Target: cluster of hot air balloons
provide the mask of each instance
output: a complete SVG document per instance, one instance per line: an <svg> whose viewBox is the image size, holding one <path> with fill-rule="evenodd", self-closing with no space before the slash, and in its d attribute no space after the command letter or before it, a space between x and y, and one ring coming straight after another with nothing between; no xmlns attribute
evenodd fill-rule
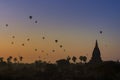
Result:
<svg viewBox="0 0 120 80"><path fill-rule="evenodd" d="M64 49L62 48L64 48L62 44L60 44L59 40L55 39L57 40L53 40L53 45L54 43L57 44L60 49L62 49L63 49L63 53L64 52L66 52L66 49ZM18 36L16 35L12 35L11 38L12 42L11 40L11 45L15 45L15 40L16 40ZM45 53L48 57L49 52L45 51L46 50L41 50L41 53ZM58 51L55 49L51 49L50 53L51 52L54 53ZM49 39L45 36L41 37L42 41L43 40ZM24 45L28 45L24 43L26 42L22 42L20 45L24 47L26 46ZM30 42L31 40L31 38L29 37L25 39L27 40L25 41ZM38 48L34 48L32 49L36 52L40 50ZM29 16L29 19L32 20L33 18L33 16ZM9 27L9 24L5 24L5 27ZM34 23L38 23L38 21L36 20L34 20Z"/></svg>
<svg viewBox="0 0 120 80"><path fill-rule="evenodd" d="M28 38L25 40L29 42L30 40L30 38ZM17 37L13 36L12 35L12 39L15 39ZM21 46L25 46L25 43L22 43ZM34 51L38 51L37 47L36 49L35 47ZM59 45L60 48L64 47L62 46L64 45ZM52 52L55 52L57 50L53 49ZM58 43L58 40L55 40L55 43ZM12 41L11 43L13 46L14 42L14 41ZM40 51L43 53L46 51L42 50ZM43 41L45 38L46 37L42 37ZM63 51L65 52L67 50L64 49Z"/></svg>
<svg viewBox="0 0 120 80"><path fill-rule="evenodd" d="M57 40L54 40L55 43L59 45L60 49L61 47L65 53L66 49L63 49L63 46L64 45L58 44L59 42L59 40L55 39ZM14 41L16 37L14 34L12 37L11 35L12 39L11 43L12 45L15 44L15 41ZM27 38L26 41L29 42L32 40L29 38ZM45 53L47 52L45 50L41 50L41 54L42 53L46 52ZM32 20L33 18L33 16L29 16L29 19ZM21 43L21 47L22 45L24 48L25 44L26 43ZM37 52L38 50L38 48L34 48L34 51ZM57 51L54 49L52 49L51 52L53 52L53 53ZM42 38L43 40L47 39L44 35ZM36 21L35 19L35 23L38 23L37 19ZM8 24L4 25L7 27L8 27ZM48 56L48 53L47 54Z"/></svg>
<svg viewBox="0 0 120 80"><path fill-rule="evenodd" d="M11 43L13 46L14 42L14 41L12 41ZM12 36L13 40L15 37L16 36Z"/></svg>
<svg viewBox="0 0 120 80"><path fill-rule="evenodd" d="M29 16L29 19L32 20L33 18L33 16ZM35 19L34 23L38 23L37 19L36 21Z"/></svg>

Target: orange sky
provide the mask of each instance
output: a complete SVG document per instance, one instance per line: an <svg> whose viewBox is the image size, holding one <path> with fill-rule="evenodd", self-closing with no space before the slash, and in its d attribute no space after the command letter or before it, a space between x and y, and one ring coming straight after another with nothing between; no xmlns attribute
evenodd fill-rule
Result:
<svg viewBox="0 0 120 80"><path fill-rule="evenodd" d="M120 13L119 8L120 4L119 0L118 2L114 1L114 2L115 3L102 0L100 1L71 1L73 0L65 1L60 1L62 0L54 1L40 1L42 0L35 1L31 0L27 1L21 0L19 1L11 0L12 1L4 0L0 1L0 11L1 9L0 18L0 56L5 57L5 59L9 56L11 55L15 57L22 56L24 57L24 62L32 62L38 59L39 55L40 59L49 61L49 60L54 62L56 60L62 58L67 58L65 57L70 56L72 57L73 55L77 57L83 55L87 56L89 61L92 54L93 49L97 38L98 42L101 52L102 58L104 60L116 60L120 59L120 48L119 50L120 43L119 45L120 37L119 38L120 30L120 25L119 23L120 19L119 15ZM103 34L98 33L101 29L103 32ZM58 39L59 41L56 45L55 40ZM33 16L32 20L29 19L29 16ZM41 53L41 49L42 50L46 51L43 53ZM39 21L37 22L39 23L35 24L35 20ZM46 39L44 40L42 39L43 35ZM29 42L25 39L30 38ZM62 49L58 46L63 45ZM4 25L6 24L10 25L7 27ZM14 43L14 45L11 44L12 40ZM56 50L54 53L52 51L53 49ZM21 46L24 42L25 46ZM34 51L37 47L38 51ZM12 38L12 36L15 36L15 39ZM66 52L64 52L64 49L66 49Z"/></svg>

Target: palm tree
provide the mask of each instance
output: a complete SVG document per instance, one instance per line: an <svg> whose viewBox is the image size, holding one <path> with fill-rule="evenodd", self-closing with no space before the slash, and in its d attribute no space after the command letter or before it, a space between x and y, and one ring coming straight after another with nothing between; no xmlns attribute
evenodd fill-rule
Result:
<svg viewBox="0 0 120 80"><path fill-rule="evenodd" d="M77 58L74 56L73 55L72 59L74 63L76 62Z"/></svg>
<svg viewBox="0 0 120 80"><path fill-rule="evenodd" d="M67 58L68 63L69 62L70 62L71 57L69 55Z"/></svg>
<svg viewBox="0 0 120 80"><path fill-rule="evenodd" d="M13 59L15 63L17 62L17 58L16 57Z"/></svg>
<svg viewBox="0 0 120 80"><path fill-rule="evenodd" d="M86 55L85 57L84 55L83 58L84 63L86 63L87 59Z"/></svg>
<svg viewBox="0 0 120 80"><path fill-rule="evenodd" d="M22 56L19 56L19 59L22 63L23 57Z"/></svg>
<svg viewBox="0 0 120 80"><path fill-rule="evenodd" d="M80 56L79 58L82 64L83 58L83 56Z"/></svg>
<svg viewBox="0 0 120 80"><path fill-rule="evenodd" d="M10 60L8 56L7 61L7 63L10 63Z"/></svg>
<svg viewBox="0 0 120 80"><path fill-rule="evenodd" d="M3 63L3 59L5 58L1 57L0 58L0 63Z"/></svg>
<svg viewBox="0 0 120 80"><path fill-rule="evenodd" d="M7 59L7 63L11 63L12 57L13 56L9 56Z"/></svg>

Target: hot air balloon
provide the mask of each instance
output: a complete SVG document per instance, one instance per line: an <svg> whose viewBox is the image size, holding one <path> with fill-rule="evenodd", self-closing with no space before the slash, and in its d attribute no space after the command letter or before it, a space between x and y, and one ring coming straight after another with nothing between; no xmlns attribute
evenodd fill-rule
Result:
<svg viewBox="0 0 120 80"><path fill-rule="evenodd" d="M25 46L24 42L23 44L22 42L22 46Z"/></svg>
<svg viewBox="0 0 120 80"><path fill-rule="evenodd" d="M37 49L34 50L37 51Z"/></svg>
<svg viewBox="0 0 120 80"><path fill-rule="evenodd" d="M55 40L56 44L58 41L59 40Z"/></svg>
<svg viewBox="0 0 120 80"><path fill-rule="evenodd" d="M45 50L41 50L42 54L44 51Z"/></svg>
<svg viewBox="0 0 120 80"><path fill-rule="evenodd" d="M8 24L6 24L6 27L8 27Z"/></svg>
<svg viewBox="0 0 120 80"><path fill-rule="evenodd" d="M61 48L64 46L60 45L60 49Z"/></svg>
<svg viewBox="0 0 120 80"><path fill-rule="evenodd" d="M35 23L38 23L38 21L35 21Z"/></svg>
<svg viewBox="0 0 120 80"><path fill-rule="evenodd" d="M43 41L45 38L46 37L42 37Z"/></svg>
<svg viewBox="0 0 120 80"><path fill-rule="evenodd" d="M102 32L104 31L100 31L100 34L104 33Z"/></svg>
<svg viewBox="0 0 120 80"><path fill-rule="evenodd" d="M27 40L28 41L30 41L29 37Z"/></svg>
<svg viewBox="0 0 120 80"><path fill-rule="evenodd" d="M11 42L11 44L14 44L14 42Z"/></svg>
<svg viewBox="0 0 120 80"><path fill-rule="evenodd" d="M102 26L96 25L97 26L101 28L99 29L102 29ZM104 32L101 30L99 32L101 34Z"/></svg>
<svg viewBox="0 0 120 80"><path fill-rule="evenodd" d="M15 38L15 36L12 36L12 38Z"/></svg>
<svg viewBox="0 0 120 80"><path fill-rule="evenodd" d="M52 50L52 52L55 52L55 50Z"/></svg>
<svg viewBox="0 0 120 80"><path fill-rule="evenodd" d="M32 16L29 16L29 19L32 19Z"/></svg>

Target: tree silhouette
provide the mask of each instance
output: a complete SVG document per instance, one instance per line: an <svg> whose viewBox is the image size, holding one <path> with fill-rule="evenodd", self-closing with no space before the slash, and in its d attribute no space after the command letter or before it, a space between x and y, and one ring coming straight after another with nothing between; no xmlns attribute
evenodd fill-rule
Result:
<svg viewBox="0 0 120 80"><path fill-rule="evenodd" d="M19 57L20 62L22 62L23 58L24 57L20 56Z"/></svg>
<svg viewBox="0 0 120 80"><path fill-rule="evenodd" d="M17 58L16 57L13 59L15 63L17 62Z"/></svg>
<svg viewBox="0 0 120 80"><path fill-rule="evenodd" d="M80 56L79 58L82 64L83 58L83 56Z"/></svg>
<svg viewBox="0 0 120 80"><path fill-rule="evenodd" d="M57 60L56 62L58 65L62 65L69 64L68 60L64 59L59 59L61 60Z"/></svg>
<svg viewBox="0 0 120 80"><path fill-rule="evenodd" d="M3 63L3 59L5 58L1 57L0 58L0 63Z"/></svg>
<svg viewBox="0 0 120 80"><path fill-rule="evenodd" d="M76 62L77 58L74 56L73 55L72 59L74 63Z"/></svg>
<svg viewBox="0 0 120 80"><path fill-rule="evenodd" d="M86 55L85 57L84 55L83 58L84 63L86 63L87 59Z"/></svg>
<svg viewBox="0 0 120 80"><path fill-rule="evenodd" d="M86 63L87 59L87 57L85 56L80 56L79 58L81 62L82 62Z"/></svg>
<svg viewBox="0 0 120 80"><path fill-rule="evenodd" d="M7 59L7 63L11 63L12 57L13 56L9 56Z"/></svg>
<svg viewBox="0 0 120 80"><path fill-rule="evenodd" d="M70 62L71 57L69 55L67 58L68 63L69 62Z"/></svg>

